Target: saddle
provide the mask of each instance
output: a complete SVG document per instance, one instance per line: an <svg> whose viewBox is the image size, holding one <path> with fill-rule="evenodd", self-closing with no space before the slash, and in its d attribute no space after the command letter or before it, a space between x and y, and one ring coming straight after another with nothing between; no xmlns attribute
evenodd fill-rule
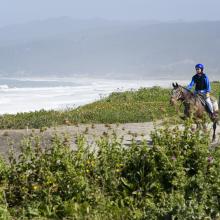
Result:
<svg viewBox="0 0 220 220"><path fill-rule="evenodd" d="M206 101L206 95L199 93L195 95L197 96L197 97L202 104L204 106L205 106L206 109L210 109L209 108ZM210 97L213 107L214 112L218 112L219 110L218 102L216 98L214 96L210 96Z"/></svg>
<svg viewBox="0 0 220 220"><path fill-rule="evenodd" d="M206 100L206 96L203 94L200 93L196 94L196 96L200 102L201 102L203 106L207 106Z"/></svg>

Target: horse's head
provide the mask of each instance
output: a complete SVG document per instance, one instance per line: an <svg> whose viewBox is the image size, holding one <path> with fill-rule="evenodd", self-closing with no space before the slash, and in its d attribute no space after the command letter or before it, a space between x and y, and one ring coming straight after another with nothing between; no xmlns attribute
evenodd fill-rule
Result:
<svg viewBox="0 0 220 220"><path fill-rule="evenodd" d="M184 98L184 90L183 92L184 88L181 86L177 84L179 83L174 84L173 82L172 86L173 84L173 88L171 92L170 102L173 106L174 105L178 102L177 101L183 100Z"/></svg>

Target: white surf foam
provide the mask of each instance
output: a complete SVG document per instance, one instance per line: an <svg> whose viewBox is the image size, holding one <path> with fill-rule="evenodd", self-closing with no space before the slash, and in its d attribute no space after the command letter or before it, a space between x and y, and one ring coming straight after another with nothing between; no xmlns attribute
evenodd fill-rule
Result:
<svg viewBox="0 0 220 220"><path fill-rule="evenodd" d="M33 88L29 87L25 88L10 88L5 85L0 86L0 114L9 113L14 114L20 112L25 112L34 111L42 109L48 110L51 109L63 109L67 107L75 107L92 102L98 100L102 97L106 96L113 92L118 91L122 91L134 89L138 89L141 87L151 87L153 86L170 87L172 82L171 80L155 80L148 81L134 80L117 80L95 79L84 78L84 79L75 78L67 79L64 78L60 79L51 79L54 80L59 80L59 82L68 82L72 82L78 84L71 86L45 87ZM179 82L184 84L187 82ZM32 79L28 79L29 81ZM48 81L49 79L45 80Z"/></svg>
<svg viewBox="0 0 220 220"><path fill-rule="evenodd" d="M10 87L7 85L0 85L0 90L8 89Z"/></svg>

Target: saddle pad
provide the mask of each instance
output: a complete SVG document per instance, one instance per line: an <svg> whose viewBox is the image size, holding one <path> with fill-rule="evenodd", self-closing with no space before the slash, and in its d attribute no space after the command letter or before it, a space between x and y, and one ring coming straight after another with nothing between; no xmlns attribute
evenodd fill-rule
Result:
<svg viewBox="0 0 220 220"><path fill-rule="evenodd" d="M206 104L206 99L204 95L200 94L198 94L196 95L198 99L199 99L202 104L202 105L206 106L207 102Z"/></svg>

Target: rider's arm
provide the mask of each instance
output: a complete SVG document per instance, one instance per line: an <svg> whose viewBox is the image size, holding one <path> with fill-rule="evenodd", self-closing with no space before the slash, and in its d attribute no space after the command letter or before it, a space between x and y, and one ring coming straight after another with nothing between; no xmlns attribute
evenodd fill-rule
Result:
<svg viewBox="0 0 220 220"><path fill-rule="evenodd" d="M194 78L195 77L192 77L192 81L191 82L187 87L187 89L191 90L193 87L195 83Z"/></svg>
<svg viewBox="0 0 220 220"><path fill-rule="evenodd" d="M208 77L206 75L206 84L207 90L206 88L206 93L210 93L211 91L211 85Z"/></svg>

